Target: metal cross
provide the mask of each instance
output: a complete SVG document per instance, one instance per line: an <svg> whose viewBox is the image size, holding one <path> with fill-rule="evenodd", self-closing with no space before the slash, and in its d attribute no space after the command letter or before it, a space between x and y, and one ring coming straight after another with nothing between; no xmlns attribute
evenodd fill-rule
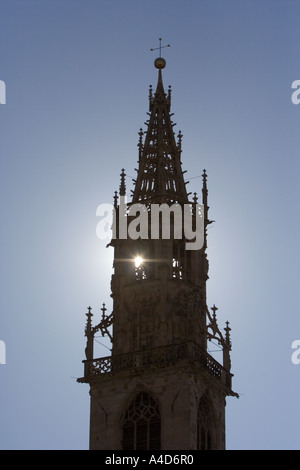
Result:
<svg viewBox="0 0 300 470"><path fill-rule="evenodd" d="M150 51L160 50L159 51L159 56L161 59L161 49L163 48L170 47L170 44L163 46L161 44L162 38L159 38L159 47L157 48L151 48Z"/></svg>

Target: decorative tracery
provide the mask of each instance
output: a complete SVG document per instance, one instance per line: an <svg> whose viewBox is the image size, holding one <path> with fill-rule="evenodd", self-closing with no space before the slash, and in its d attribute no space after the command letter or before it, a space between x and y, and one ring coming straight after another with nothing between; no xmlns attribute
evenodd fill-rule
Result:
<svg viewBox="0 0 300 470"><path fill-rule="evenodd" d="M123 426L123 450L159 450L161 446L160 443L160 434L161 422L159 408L156 402L149 393L141 391L131 403L125 415Z"/></svg>
<svg viewBox="0 0 300 470"><path fill-rule="evenodd" d="M226 322L226 327L224 328L225 332L225 337L221 332L218 325L216 316L216 312L218 309L214 304L211 309L212 311L212 315L207 307L207 320L208 318L207 327L207 337L208 341L216 340L219 346L221 346L223 351L223 365L229 372L231 368L230 352L231 348L230 332L229 321Z"/></svg>

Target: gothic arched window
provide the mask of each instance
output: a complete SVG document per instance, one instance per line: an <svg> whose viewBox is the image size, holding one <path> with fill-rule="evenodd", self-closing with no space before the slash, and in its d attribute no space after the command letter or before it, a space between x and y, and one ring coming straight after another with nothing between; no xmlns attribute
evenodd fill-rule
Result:
<svg viewBox="0 0 300 470"><path fill-rule="evenodd" d="M123 450L160 450L161 446L160 439L161 422L159 409L157 404L153 398L146 392L140 392L131 403L125 415L123 426Z"/></svg>
<svg viewBox="0 0 300 470"><path fill-rule="evenodd" d="M207 396L203 396L200 400L198 409L197 426L197 450L211 450L215 448L216 444L216 430L214 414L209 398Z"/></svg>

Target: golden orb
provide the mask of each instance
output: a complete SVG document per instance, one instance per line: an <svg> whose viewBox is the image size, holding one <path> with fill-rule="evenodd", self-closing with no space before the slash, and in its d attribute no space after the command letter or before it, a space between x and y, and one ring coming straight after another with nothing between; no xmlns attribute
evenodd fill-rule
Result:
<svg viewBox="0 0 300 470"><path fill-rule="evenodd" d="M154 64L157 69L161 69L165 68L166 64L166 62L164 58L160 57L155 59Z"/></svg>

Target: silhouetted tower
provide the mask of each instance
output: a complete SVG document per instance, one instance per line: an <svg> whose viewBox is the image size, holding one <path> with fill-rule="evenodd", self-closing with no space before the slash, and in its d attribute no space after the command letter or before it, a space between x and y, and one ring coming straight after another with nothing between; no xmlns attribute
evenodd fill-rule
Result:
<svg viewBox="0 0 300 470"><path fill-rule="evenodd" d="M125 169L122 170L119 192L114 195L114 237L110 244L114 249L114 270L111 283L111 294L113 301L113 312L108 315L104 303L100 322L93 328L91 308L88 308L86 330L87 343L83 377L77 381L90 384L91 405L90 428L90 449L156 450L217 449L225 449L225 397L236 394L231 389L230 354L231 346L228 321L223 335L218 326L215 305L209 311L206 300L206 284L208 277L207 245L208 207L207 174L203 171L202 201L203 241L199 250L186 249L188 240L183 229L181 239L175 229L179 229L175 212L176 207L189 210L195 227L195 217L199 207L196 193L190 201L181 162L182 133L175 137L170 113L171 101L171 89L164 91L162 76L165 61L161 56L154 61L158 72L158 82L155 94L149 86L149 117L145 134L140 129L138 145L138 168L131 201L126 202ZM93 358L94 335L99 331L110 336L112 343L111 357ZM155 207L165 205L175 210L169 210L170 234L163 235L163 214L158 229L151 216ZM147 220L147 236L133 237L128 236L130 224L138 225L136 220ZM221 364L208 351L208 343L218 343L222 355ZM137 219L131 211L139 203L143 219Z"/></svg>

